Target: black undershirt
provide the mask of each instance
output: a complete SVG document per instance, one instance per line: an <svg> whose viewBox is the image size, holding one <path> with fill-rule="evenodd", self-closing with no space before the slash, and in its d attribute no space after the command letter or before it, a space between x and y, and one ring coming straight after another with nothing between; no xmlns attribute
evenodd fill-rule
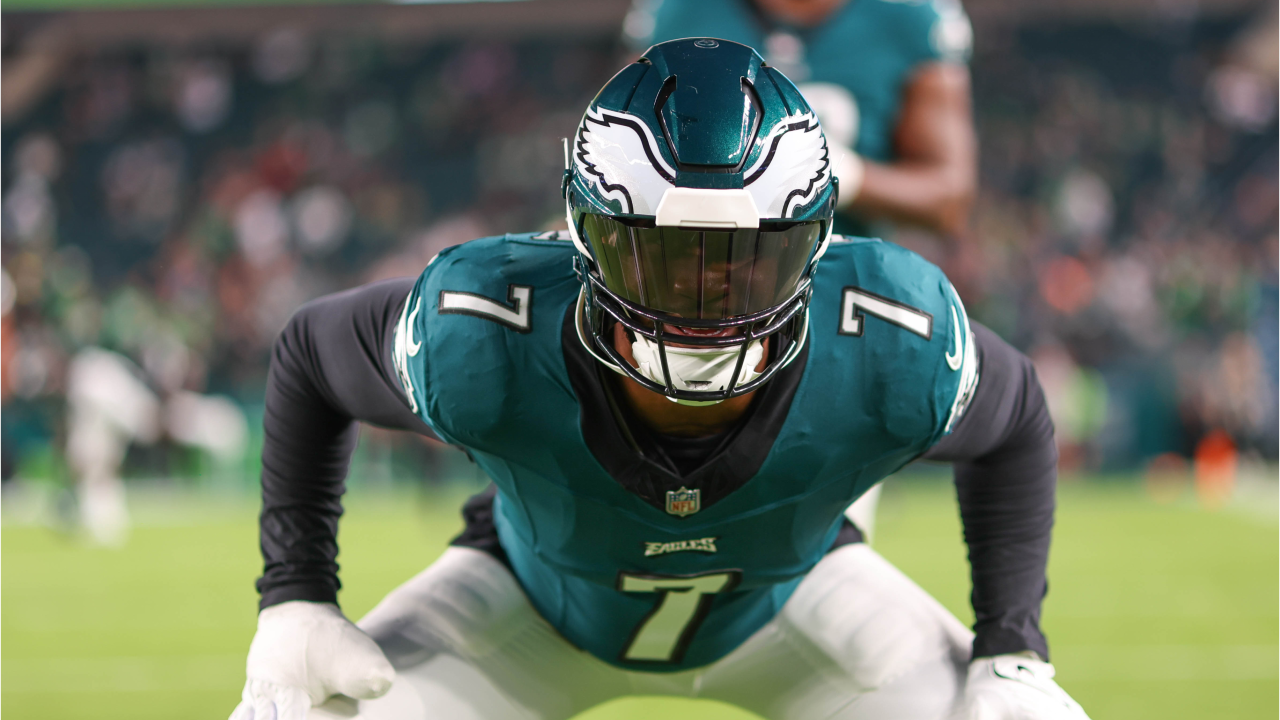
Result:
<svg viewBox="0 0 1280 720"><path fill-rule="evenodd" d="M672 464L681 476L687 476L707 461L733 432L734 428L713 435L702 437L687 437L651 432L653 440L666 459Z"/></svg>
<svg viewBox="0 0 1280 720"><path fill-rule="evenodd" d="M391 361L392 333L414 280L405 278L381 282L315 300L298 310L275 344L268 381L264 419L263 502L260 524L264 572L257 584L263 608L290 600L335 602L339 587L336 538L344 483L359 421L431 436L430 430L409 408ZM1031 362L981 325L973 324L982 377L969 408L954 430L926 453L924 458L954 463L957 492L971 566L975 618L974 656L1033 650L1048 658L1047 645L1038 627L1053 516L1057 458L1051 422ZM753 439L786 413L794 387L782 373L760 390L780 397L752 411L753 419L720 438L691 440L646 434L670 466L673 479L705 475L716 495L732 491L733 481L750 471ZM492 527L491 490L466 505L467 530L454 542L484 549L506 560ZM612 414L578 395L585 413ZM847 524L837 544L856 540L856 529ZM636 486L648 495L661 488ZM567 362L576 349L566 347ZM720 465L737 469L719 473Z"/></svg>

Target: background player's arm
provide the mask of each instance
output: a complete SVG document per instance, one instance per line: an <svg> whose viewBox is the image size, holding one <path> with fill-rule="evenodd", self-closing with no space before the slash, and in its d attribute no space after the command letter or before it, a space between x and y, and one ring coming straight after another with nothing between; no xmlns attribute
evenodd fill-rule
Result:
<svg viewBox="0 0 1280 720"><path fill-rule="evenodd" d="M1052 423L1032 362L982 325L971 324L979 356L980 380L970 405L953 430L926 453L926 459L954 462L956 486L971 566L975 620L974 658L1032 650L1048 660L1048 645L1039 627L1040 605L1047 588L1045 575L1055 504L1057 454Z"/></svg>
<svg viewBox="0 0 1280 720"><path fill-rule="evenodd" d="M930 62L919 67L905 85L894 137L895 160L887 165L865 160L861 185L849 207L866 214L924 226L954 237L964 232L976 187L976 137L972 120L969 70L964 64L949 62Z"/></svg>
<svg viewBox="0 0 1280 720"><path fill-rule="evenodd" d="M426 424L411 411L402 393L391 359L391 340L401 307L414 285L412 277L381 282L321 298L304 306L294 315L275 343L266 392L262 483L263 503L260 525L264 572L258 583L262 608L293 600L335 603L338 587L336 534L345 479L357 436L356 421L432 435Z"/></svg>

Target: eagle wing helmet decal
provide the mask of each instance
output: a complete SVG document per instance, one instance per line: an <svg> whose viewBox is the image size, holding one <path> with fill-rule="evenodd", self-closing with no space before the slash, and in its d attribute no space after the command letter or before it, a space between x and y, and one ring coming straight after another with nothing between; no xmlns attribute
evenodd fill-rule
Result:
<svg viewBox="0 0 1280 720"><path fill-rule="evenodd" d="M653 215L666 190L674 186L676 171L662 156L653 133L641 119L628 113L594 107L588 110L576 139L573 160L579 175L595 185L600 196L619 203L621 214ZM777 123L763 140L756 159L743 173L745 186L751 193L763 218L786 218L813 201L831 180L831 165L826 142L817 119L811 112L788 117Z"/></svg>
<svg viewBox="0 0 1280 720"><path fill-rule="evenodd" d="M744 173L744 185L751 193L764 218L785 218L812 202L831 181L831 165L826 141L816 116L811 113L802 113L787 118L776 124L765 138L758 157Z"/></svg>
<svg viewBox="0 0 1280 720"><path fill-rule="evenodd" d="M601 196L619 202L622 214L654 215L664 192L674 185L675 171L661 155L655 138L646 124L634 115L597 107L588 109L577 136L573 158L577 171L596 185Z"/></svg>

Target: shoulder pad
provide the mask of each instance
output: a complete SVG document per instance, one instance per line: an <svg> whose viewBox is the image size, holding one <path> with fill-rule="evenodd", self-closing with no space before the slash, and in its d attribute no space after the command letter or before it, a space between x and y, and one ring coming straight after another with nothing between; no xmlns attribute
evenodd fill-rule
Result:
<svg viewBox="0 0 1280 720"><path fill-rule="evenodd" d="M434 430L453 441L465 443L502 416L504 407L515 400L508 388L540 381L530 374L561 365L560 333L566 307L577 296L580 286L571 264L577 249L554 232L486 237L443 250L423 272L406 302L396 333L393 359L411 404Z"/></svg>
<svg viewBox="0 0 1280 720"><path fill-rule="evenodd" d="M952 428L971 398L979 377L976 354L965 306L942 271L915 253L892 243L864 238L846 238L821 260L814 292L824 298L820 306L834 317L821 318L815 311L814 318L819 324L832 323L835 334L865 340L841 351L854 353L878 386L896 388L895 393L910 394L929 407L930 426L934 441ZM920 388L933 388L927 399L919 395Z"/></svg>

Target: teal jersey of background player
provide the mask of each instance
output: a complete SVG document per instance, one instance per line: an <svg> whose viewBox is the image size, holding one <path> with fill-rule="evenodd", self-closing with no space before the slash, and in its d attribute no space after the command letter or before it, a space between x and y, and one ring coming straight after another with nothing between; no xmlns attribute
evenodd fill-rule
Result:
<svg viewBox="0 0 1280 720"><path fill-rule="evenodd" d="M947 279L934 265L891 243L859 239L834 241L816 271L805 365L779 431L763 463L749 481L715 502L701 507L688 495L669 493L665 510L649 503L612 478L588 445L566 354L581 351L573 334L562 332L582 286L572 267L573 244L528 234L476 240L444 251L425 269L404 307L394 343L397 370L413 408L444 440L466 448L498 487L494 514L499 540L532 604L569 641L609 663L653 671L673 671L709 664L733 650L775 615L802 578L834 543L844 509L871 486L916 457L943 435L975 383L967 318Z"/></svg>
<svg viewBox="0 0 1280 720"><path fill-rule="evenodd" d="M882 162L893 160L892 140L903 86L919 64L934 61L967 62L971 41L970 26L958 2L951 0L849 0L823 22L814 28L766 28L746 0L661 0L646 13L644 8L655 4L651 1L638 4L643 24L652 28L651 34L640 42L655 43L694 35L726 39L753 47L805 91L804 83L829 83L845 89L853 98L854 139L835 138L850 145L863 157ZM781 31L799 41L772 48L767 39L771 32Z"/></svg>

